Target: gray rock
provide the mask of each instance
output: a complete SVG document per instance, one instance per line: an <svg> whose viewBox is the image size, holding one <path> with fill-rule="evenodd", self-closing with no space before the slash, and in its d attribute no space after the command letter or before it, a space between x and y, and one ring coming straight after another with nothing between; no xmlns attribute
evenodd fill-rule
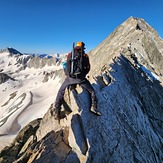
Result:
<svg viewBox="0 0 163 163"><path fill-rule="evenodd" d="M4 73L0 73L0 84L4 83L5 82L10 79L13 80L15 80L13 78L8 75Z"/></svg>
<svg viewBox="0 0 163 163"><path fill-rule="evenodd" d="M11 145L6 147L1 151L0 156L0 162L4 163L7 162L13 162L23 154L26 152L27 148L25 148L24 145L27 146L27 142L29 138L33 135L34 137L32 141L32 143L31 142L31 140L28 145L29 147L29 144L32 144L35 142L36 141L35 134L39 126L40 122L41 119L37 119L31 122L20 131L15 139ZM24 148L24 151L23 149Z"/></svg>
<svg viewBox="0 0 163 163"><path fill-rule="evenodd" d="M37 69L38 68L42 68L47 65L49 66L56 65L56 58L55 57L53 58L47 59L49 58L42 58L35 56L37 57L32 57L27 64L28 69L29 68L33 68L32 67Z"/></svg>
<svg viewBox="0 0 163 163"><path fill-rule="evenodd" d="M131 54L133 54L134 53L137 58L139 64L143 64L145 66L150 70L155 73L162 75L163 73L163 40L161 40L157 32L147 23L142 19L138 18L131 17L128 19L117 28L116 28L114 32L109 35L105 40L89 53L91 65L92 74L91 75L95 76L95 75L100 73L102 66L106 65L110 62L117 56L117 54L121 53L124 55L132 62ZM136 28L138 25L140 28Z"/></svg>

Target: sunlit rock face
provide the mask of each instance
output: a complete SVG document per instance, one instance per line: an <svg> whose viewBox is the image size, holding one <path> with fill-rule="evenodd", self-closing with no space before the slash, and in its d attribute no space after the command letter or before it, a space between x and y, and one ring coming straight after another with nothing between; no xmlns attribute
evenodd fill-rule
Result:
<svg viewBox="0 0 163 163"><path fill-rule="evenodd" d="M157 32L146 22L143 19L130 17L129 19L128 19L114 30L115 31L108 36L105 40L94 49L90 52L92 69L93 74L97 71L102 70L102 68L105 64L107 66L112 60L114 58L120 53L124 55L126 57L132 62L133 61L132 54L133 54L137 57L138 63L144 66L149 70L161 76L163 75L163 41L159 36Z"/></svg>

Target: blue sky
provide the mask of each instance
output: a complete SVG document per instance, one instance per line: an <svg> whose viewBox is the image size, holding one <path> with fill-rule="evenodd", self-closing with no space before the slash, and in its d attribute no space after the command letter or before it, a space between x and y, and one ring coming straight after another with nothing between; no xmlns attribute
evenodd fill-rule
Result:
<svg viewBox="0 0 163 163"><path fill-rule="evenodd" d="M99 44L107 37L122 23L131 16L142 18L158 32L161 38L163 38L163 10L162 8L163 4L163 0L137 0L133 1L125 0L113 0L115 1L107 0L0 0L0 48L12 47L23 53L63 53L71 51L72 42L83 41L86 45L86 53L93 49Z"/></svg>

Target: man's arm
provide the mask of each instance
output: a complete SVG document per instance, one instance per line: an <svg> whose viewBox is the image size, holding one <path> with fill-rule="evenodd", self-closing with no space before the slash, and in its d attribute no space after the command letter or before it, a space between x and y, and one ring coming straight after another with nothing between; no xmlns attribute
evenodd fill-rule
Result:
<svg viewBox="0 0 163 163"><path fill-rule="evenodd" d="M66 67L65 74L69 76L71 69L71 54L70 52L67 56Z"/></svg>
<svg viewBox="0 0 163 163"><path fill-rule="evenodd" d="M85 74L88 74L90 70L90 65L89 58L87 54L84 54L84 58L83 56L84 60L84 68Z"/></svg>

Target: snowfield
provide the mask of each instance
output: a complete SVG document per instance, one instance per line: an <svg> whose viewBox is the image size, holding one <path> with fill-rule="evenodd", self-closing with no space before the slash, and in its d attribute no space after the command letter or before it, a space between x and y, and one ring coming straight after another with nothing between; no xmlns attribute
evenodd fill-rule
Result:
<svg viewBox="0 0 163 163"><path fill-rule="evenodd" d="M15 80L8 79L8 80L0 85L0 93L1 91L0 101L0 150L5 146L10 144L13 140L19 130L21 129L31 121L37 118L42 118L49 108L50 104L54 102L56 94L60 85L59 80L61 79L55 75L46 82L42 82L46 73L49 73L53 71L58 70L62 68L61 66L46 66L41 69L27 68L18 72L17 71L20 66L17 62L18 58L14 56L11 56L7 53L0 53L0 67L1 73L4 73L15 79ZM29 56L23 55L22 57L27 57Z"/></svg>

